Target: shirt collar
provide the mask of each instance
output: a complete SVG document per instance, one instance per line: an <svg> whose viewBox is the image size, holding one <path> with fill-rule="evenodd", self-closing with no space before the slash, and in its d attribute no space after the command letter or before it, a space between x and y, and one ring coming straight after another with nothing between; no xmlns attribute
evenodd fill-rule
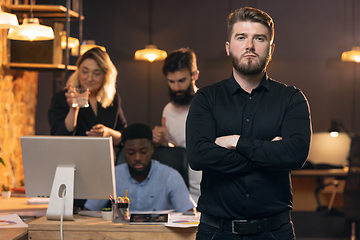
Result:
<svg viewBox="0 0 360 240"><path fill-rule="evenodd" d="M241 87L236 81L232 73L230 78L229 81L230 90L232 95L234 94L238 91L244 91ZM269 90L269 78L266 72L260 83L255 89L264 88L268 90Z"/></svg>

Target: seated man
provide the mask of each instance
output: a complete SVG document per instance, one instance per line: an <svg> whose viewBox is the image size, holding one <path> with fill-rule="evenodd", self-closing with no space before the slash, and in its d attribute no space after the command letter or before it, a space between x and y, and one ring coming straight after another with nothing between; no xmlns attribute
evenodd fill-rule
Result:
<svg viewBox="0 0 360 240"><path fill-rule="evenodd" d="M128 197L130 201L129 211L150 211L169 210L174 209L179 212L194 211L195 206L190 196L189 192L181 175L174 169L155 160L151 159L154 149L152 138L152 130L146 125L138 123L139 124L133 124L124 129L122 135L122 144L126 162L115 167L116 191L119 196L124 196L126 189L128 190ZM88 200L85 204L85 208L93 211L100 210L107 205L108 200Z"/></svg>

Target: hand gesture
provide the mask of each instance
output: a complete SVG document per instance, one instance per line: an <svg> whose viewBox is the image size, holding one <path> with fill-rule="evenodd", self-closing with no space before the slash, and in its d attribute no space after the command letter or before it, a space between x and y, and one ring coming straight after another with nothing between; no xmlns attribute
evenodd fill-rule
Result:
<svg viewBox="0 0 360 240"><path fill-rule="evenodd" d="M153 130L152 129L153 135L153 140L154 144L160 145L163 146L168 146L168 140L166 139L167 131L166 125L166 121L165 117L162 117L161 124L161 126L155 126Z"/></svg>

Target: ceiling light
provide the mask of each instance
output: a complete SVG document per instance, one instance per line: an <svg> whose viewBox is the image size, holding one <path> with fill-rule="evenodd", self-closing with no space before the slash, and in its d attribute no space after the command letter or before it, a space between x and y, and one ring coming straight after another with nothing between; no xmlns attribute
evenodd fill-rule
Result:
<svg viewBox="0 0 360 240"><path fill-rule="evenodd" d="M2 11L1 6L0 7L0 29L8 29L12 27L17 27L18 25L18 20L16 15L14 14L7 13Z"/></svg>
<svg viewBox="0 0 360 240"><path fill-rule="evenodd" d="M167 56L167 52L159 49L157 49L156 45L147 45L146 44L145 49L137 50L135 53L135 60L147 61L152 62L156 60L164 60Z"/></svg>
<svg viewBox="0 0 360 240"><path fill-rule="evenodd" d="M76 38L70 37L69 36L68 41L66 41L66 31L62 31L60 32L61 38L61 48L64 49L65 49L68 42L68 48L70 49L75 48L79 46L79 40Z"/></svg>
<svg viewBox="0 0 360 240"><path fill-rule="evenodd" d="M106 52L106 48L102 46L96 45L95 40L83 40L83 41L80 47L80 55L82 55L89 50L95 47L97 47L101 49L102 51Z"/></svg>
<svg viewBox="0 0 360 240"><path fill-rule="evenodd" d="M51 27L46 26L42 25L39 24L39 19L37 18L24 18L23 23L23 24L15 28L10 28L8 36L8 38L14 40L33 41L50 40L54 39L54 33Z"/></svg>
<svg viewBox="0 0 360 240"><path fill-rule="evenodd" d="M149 33L149 44L145 46L145 49L137 50L135 53L134 59L136 60L153 62L154 61L163 60L167 57L167 53L163 50L157 49L157 46L152 43L152 1L150 0L148 1L149 5L148 9L149 13L148 12L149 21L148 19L149 27L148 31Z"/></svg>
<svg viewBox="0 0 360 240"><path fill-rule="evenodd" d="M344 61L351 62L355 62L359 63L360 61L360 47L358 46L354 46L351 51L346 51L342 53L341 60Z"/></svg>

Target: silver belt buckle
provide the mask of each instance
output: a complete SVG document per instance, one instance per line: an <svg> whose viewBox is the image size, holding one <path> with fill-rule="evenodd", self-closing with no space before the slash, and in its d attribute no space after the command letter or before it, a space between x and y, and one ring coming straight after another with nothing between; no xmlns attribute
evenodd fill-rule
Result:
<svg viewBox="0 0 360 240"><path fill-rule="evenodd" d="M235 228L235 223L246 223L249 221L247 220L232 220L232 233L235 234L241 234L239 233L236 231L235 232L234 226Z"/></svg>

